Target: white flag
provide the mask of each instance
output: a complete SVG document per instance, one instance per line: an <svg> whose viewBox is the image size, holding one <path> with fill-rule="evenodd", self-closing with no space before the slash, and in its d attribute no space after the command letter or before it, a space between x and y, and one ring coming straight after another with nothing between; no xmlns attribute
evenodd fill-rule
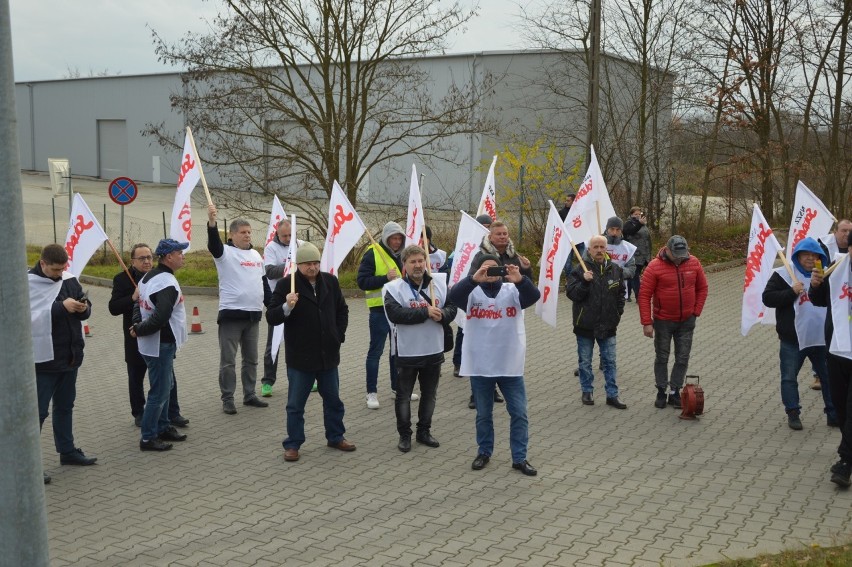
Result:
<svg viewBox="0 0 852 567"><path fill-rule="evenodd" d="M366 227L338 183L335 180L330 198L327 234L321 259L320 270L335 275L342 262L366 231Z"/></svg>
<svg viewBox="0 0 852 567"><path fill-rule="evenodd" d="M795 202L788 237L786 251L788 255L792 255L795 245L806 237L817 239L830 232L832 225L836 220L816 195L799 180L796 190Z"/></svg>
<svg viewBox="0 0 852 567"><path fill-rule="evenodd" d="M829 275L829 282L831 293L831 301L830 306L834 330L829 348L829 353L852 360L852 278L850 278L850 258L847 254L837 258L840 265Z"/></svg>
<svg viewBox="0 0 852 567"><path fill-rule="evenodd" d="M170 237L179 242L191 242L191 231L192 227L191 212L191 194L201 178L201 167L198 157L194 154L191 134L187 128L182 155L175 200L171 217L170 232Z"/></svg>
<svg viewBox="0 0 852 567"><path fill-rule="evenodd" d="M452 257L452 264L447 283L448 289L457 283L468 274L473 259L479 250L483 238L490 234L489 230L465 212L461 211L462 216L460 221L455 248ZM466 316L460 308L455 319L456 323L463 328Z"/></svg>
<svg viewBox="0 0 852 567"><path fill-rule="evenodd" d="M407 218L405 229L405 246L421 244L425 221L419 184L416 168L413 164L412 168Z"/></svg>
<svg viewBox="0 0 852 567"><path fill-rule="evenodd" d="M79 278L83 270L92 256L108 237L80 194L76 193L74 197L69 229L66 236L64 247L68 255L68 262L66 266L66 271Z"/></svg>
<svg viewBox="0 0 852 567"><path fill-rule="evenodd" d="M560 217L552 201L549 201L549 212L547 226L545 232L541 260L542 266L539 274L538 287L541 294L541 300L536 304L535 311L544 321L555 328L557 317L557 301L559 294L559 282L561 273L571 249L570 238Z"/></svg>
<svg viewBox="0 0 852 567"><path fill-rule="evenodd" d="M586 175L578 191L565 221L565 227L569 231L573 242L587 242L592 236L602 234L607 220L616 215L605 184L593 147L590 148L591 155L590 164Z"/></svg>
<svg viewBox="0 0 852 567"><path fill-rule="evenodd" d="M743 297L741 324L741 333L745 337L752 326L759 322L765 322L770 315L770 310L762 303L762 295L767 283L773 272L773 267L776 256L782 248L764 217L758 205L754 204L753 216L751 225L746 263Z"/></svg>
<svg viewBox="0 0 852 567"><path fill-rule="evenodd" d="M477 210L477 216L484 214L488 214L493 221L497 220L496 204L495 168L497 160L497 155L495 155L490 166L486 181Z"/></svg>
<svg viewBox="0 0 852 567"><path fill-rule="evenodd" d="M285 269L284 267L282 278L286 277L295 271L295 263L298 244L296 236L296 216L294 213L291 218L291 242L288 251L288 255L285 261ZM273 327L273 336L271 346L271 358L273 363L276 361L281 343L283 339L284 329L284 322ZM273 215L274 217L275 205L281 207L276 195L273 206ZM283 215L283 207L281 211Z"/></svg>
<svg viewBox="0 0 852 567"><path fill-rule="evenodd" d="M268 245L274 238L278 228L279 223L286 218L286 214L276 194L273 201L269 225L267 231L267 237L265 245ZM295 230L291 233L293 236L291 240L295 239Z"/></svg>

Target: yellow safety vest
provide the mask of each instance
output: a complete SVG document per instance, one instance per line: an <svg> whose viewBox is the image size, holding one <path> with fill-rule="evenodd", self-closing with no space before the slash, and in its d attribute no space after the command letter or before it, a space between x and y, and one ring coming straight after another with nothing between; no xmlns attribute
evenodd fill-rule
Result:
<svg viewBox="0 0 852 567"><path fill-rule="evenodd" d="M368 251L372 249L374 254L375 271L373 275L378 276L386 275L391 267L397 268L396 262L387 253L381 245L378 244L369 246ZM382 288L381 288L366 291L366 303L369 308L383 306Z"/></svg>

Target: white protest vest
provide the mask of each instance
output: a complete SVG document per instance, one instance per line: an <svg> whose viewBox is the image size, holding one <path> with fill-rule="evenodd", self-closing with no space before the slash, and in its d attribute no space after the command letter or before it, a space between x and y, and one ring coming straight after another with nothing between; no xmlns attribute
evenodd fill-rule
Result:
<svg viewBox="0 0 852 567"><path fill-rule="evenodd" d="M261 311L263 307L263 297L264 293L262 277L264 276L263 260L259 253L253 249L243 250L233 246L225 245L223 255L214 259L219 278L219 290L220 294L219 309L223 309L247 311Z"/></svg>
<svg viewBox="0 0 852 567"><path fill-rule="evenodd" d="M842 258L838 258L840 264L829 276L831 294L830 305L832 312L832 319L834 326L834 330L829 348L831 354L852 360L852 277L850 277L850 259L848 254Z"/></svg>
<svg viewBox="0 0 852 567"><path fill-rule="evenodd" d="M443 352L444 336L442 324L428 319L422 323L411 325L397 325L390 323L393 341L396 346L395 355L404 357L425 356ZM404 307L413 308L425 308L429 306L429 302L418 291L402 278L398 278L383 285L383 297L386 293ZM447 292L446 283L446 274L434 274L432 281L438 308L445 306ZM430 290L428 285L424 285L422 289L426 296L430 298Z"/></svg>
<svg viewBox="0 0 852 567"><path fill-rule="evenodd" d="M63 272L61 280L57 281L34 274L28 274L30 308L31 314L31 327L33 344L34 362L39 363L51 361L54 357L52 338L52 307L61 290L63 281L75 277L70 272Z"/></svg>
<svg viewBox="0 0 852 567"><path fill-rule="evenodd" d="M633 256L638 247L624 240L623 240L618 244L607 244L606 249L609 256L612 262L621 267L624 267Z"/></svg>
<svg viewBox="0 0 852 567"><path fill-rule="evenodd" d="M178 293L178 297L169 320L169 324L176 341L176 345L179 350L186 341L187 336L184 300L181 289L174 275L167 272L161 272L150 279L139 283L139 303L142 320L146 320L154 313L154 307L150 300L151 296L160 291L169 287L175 287ZM153 357L159 357L160 332L159 329L156 333L142 337L137 337L138 349L141 354Z"/></svg>
<svg viewBox="0 0 852 567"><path fill-rule="evenodd" d="M828 251L829 260L833 262L836 258L839 252L839 250L836 239L834 234L829 234L819 237L818 240L825 246Z"/></svg>
<svg viewBox="0 0 852 567"><path fill-rule="evenodd" d="M433 274L437 273L440 268L445 264L447 257L447 252L438 248L436 251L429 254L430 267Z"/></svg>
<svg viewBox="0 0 852 567"><path fill-rule="evenodd" d="M797 277L804 285L804 291L798 297L794 304L795 324L800 350L814 346L825 346L825 336L824 327L827 308L814 306L811 302L808 295L811 278L797 271ZM786 283L792 287L792 278L784 266L773 270L783 278Z"/></svg>
<svg viewBox="0 0 852 567"><path fill-rule="evenodd" d="M513 283L503 283L496 297L492 299L485 294L481 287L477 286L469 296L466 311L465 338L462 344L462 354L460 375L493 377L508 376L523 376L524 370L526 345L524 319L517 288Z"/></svg>
<svg viewBox="0 0 852 567"><path fill-rule="evenodd" d="M283 264L287 261L290 249L290 245L283 245L274 240L265 247L263 258L263 262L264 266L273 266ZM276 284L283 278L271 279L271 277L268 281L271 290L274 291ZM305 242L301 240L297 240L297 245L300 246Z"/></svg>

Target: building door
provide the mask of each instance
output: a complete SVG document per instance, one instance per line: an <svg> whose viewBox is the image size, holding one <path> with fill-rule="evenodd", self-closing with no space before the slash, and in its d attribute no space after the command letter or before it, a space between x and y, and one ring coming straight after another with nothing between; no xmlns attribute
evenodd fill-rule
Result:
<svg viewBox="0 0 852 567"><path fill-rule="evenodd" d="M98 134L98 169L100 178L110 180L122 176L128 176L128 142L125 120L97 120Z"/></svg>

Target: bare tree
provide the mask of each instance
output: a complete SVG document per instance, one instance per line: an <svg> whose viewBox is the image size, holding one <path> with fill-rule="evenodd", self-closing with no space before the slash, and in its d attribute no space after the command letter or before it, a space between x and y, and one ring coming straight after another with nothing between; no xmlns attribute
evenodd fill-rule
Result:
<svg viewBox="0 0 852 567"><path fill-rule="evenodd" d="M335 179L339 181L353 203L358 199L357 189L372 171L402 156L452 161L459 155L453 150L453 136L486 130L476 107L490 85L488 76L450 83L444 92L435 92L428 66L423 64L422 55L442 53L449 35L461 29L476 11L463 11L456 2L446 7L436 0L226 0L208 35L192 36L172 45L153 32L157 54L163 63L185 68L183 91L171 95L172 106L181 111L203 141L205 162L218 166L229 187L258 193L278 193L299 204L314 225L325 231L323 203ZM150 124L147 132L165 145L176 147L181 134L165 131L162 124ZM250 192L230 193L248 201Z"/></svg>

